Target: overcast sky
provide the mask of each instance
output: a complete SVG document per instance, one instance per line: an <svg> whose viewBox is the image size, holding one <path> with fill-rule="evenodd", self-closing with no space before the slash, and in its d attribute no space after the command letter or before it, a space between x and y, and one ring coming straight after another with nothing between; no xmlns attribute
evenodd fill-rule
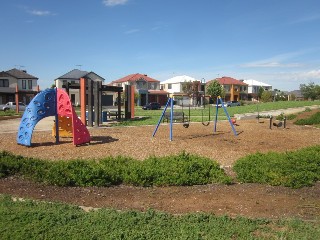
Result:
<svg viewBox="0 0 320 240"><path fill-rule="evenodd" d="M270 84L275 88L283 90L299 89L299 84L313 82L320 84L320 0L139 0L0 0L0 26L1 30L0 45L1 50L0 71L5 71L13 68L24 69L38 78L41 89L50 87L54 79L76 68L87 71L92 71L105 78L107 83L133 73L142 73L161 81L179 75L187 75L199 79L204 78L208 81L218 77L227 76L239 79L253 79Z"/></svg>

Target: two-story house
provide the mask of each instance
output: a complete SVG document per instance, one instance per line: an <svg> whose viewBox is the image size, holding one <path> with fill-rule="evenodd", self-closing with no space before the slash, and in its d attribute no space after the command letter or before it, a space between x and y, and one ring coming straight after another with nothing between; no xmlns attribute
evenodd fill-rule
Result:
<svg viewBox="0 0 320 240"><path fill-rule="evenodd" d="M198 102L201 101L201 97L203 93L204 89L204 80L203 83L201 81L189 76L185 75L180 75L182 76L176 76L174 77L161 82L160 84L160 88L168 92L170 97L177 102L178 106L179 105L185 104L183 105L193 104ZM191 92L189 92L186 88L186 84L191 84L194 91L193 92L198 96L192 96Z"/></svg>
<svg viewBox="0 0 320 240"><path fill-rule="evenodd" d="M266 91L272 91L272 86L268 84L251 79L246 79L248 80L243 80L244 83L248 84L248 96L249 100L256 101L258 100L258 96L259 90L261 87Z"/></svg>
<svg viewBox="0 0 320 240"><path fill-rule="evenodd" d="M103 82L105 79L96 74L97 73L84 71L78 69L74 69L69 72L55 79L55 86L58 88L62 88L67 87L68 84L75 85L79 85L80 87L80 78L83 78L95 81L99 81ZM69 96L71 101L73 105L78 105L80 102L80 90L75 88L75 89L70 88L72 89L69 89Z"/></svg>
<svg viewBox="0 0 320 240"><path fill-rule="evenodd" d="M248 84L244 83L245 82L229 77L224 77L226 76L219 78L213 80L217 80L224 89L225 94L224 99L224 101L234 101L247 100L248 98ZM208 84L211 82L209 81L206 83Z"/></svg>
<svg viewBox="0 0 320 240"><path fill-rule="evenodd" d="M5 104L6 102L15 101L15 95L18 94L19 102L22 102L28 105L32 99L39 91L38 78L29 74L28 74L26 70L19 70L14 68L10 70L0 72L0 104Z"/></svg>
<svg viewBox="0 0 320 240"><path fill-rule="evenodd" d="M135 90L138 95L137 105L142 106L150 102L158 102L162 105L166 104L168 92L161 90L160 89L160 81L152 78L146 75L147 74L141 74L137 73L135 74L131 74L117 80L113 81L107 85L113 86L124 87L126 86L124 85L134 86ZM116 102L116 99L113 100Z"/></svg>

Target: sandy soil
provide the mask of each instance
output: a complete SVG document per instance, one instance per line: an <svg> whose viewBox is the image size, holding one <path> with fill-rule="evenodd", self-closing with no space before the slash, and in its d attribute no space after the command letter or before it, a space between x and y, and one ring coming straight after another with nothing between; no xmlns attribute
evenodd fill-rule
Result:
<svg viewBox="0 0 320 240"><path fill-rule="evenodd" d="M273 151L282 152L318 144L320 143L320 129L304 126L295 126L289 121L286 129L273 127L269 130L269 119L260 119L260 124L255 120L239 120L235 127L239 136L234 135L228 122L224 121L218 122L216 134L213 130L213 123L206 127L198 123L191 123L188 129L179 124L174 125L173 134L173 141L169 141L169 125L161 125L155 137L151 138L155 126L100 128L90 128L92 139L90 144L82 146L73 146L71 138L63 139L59 145L54 144L55 140L49 131L38 131L33 134L33 147L18 146L15 141L16 133L1 133L0 138L0 150L5 150L22 155L54 160L59 159L68 160L78 158L83 159L122 155L129 156L141 160L153 155L159 156L177 154L183 151L208 157L219 162L229 173L232 165L237 159L250 153ZM108 188L61 188L53 186L45 186L14 178L0 179L0 193L11 194L15 196L52 201L60 201L90 207L109 207L119 209L131 209L144 210L151 208L172 213L203 212L208 212L220 215L227 214L231 216L265 217L270 218L295 217L312 220L320 220L320 182L313 187L296 190L280 187L274 187L256 184L235 184L230 186L214 185L185 187L141 188L126 186L120 186Z"/></svg>

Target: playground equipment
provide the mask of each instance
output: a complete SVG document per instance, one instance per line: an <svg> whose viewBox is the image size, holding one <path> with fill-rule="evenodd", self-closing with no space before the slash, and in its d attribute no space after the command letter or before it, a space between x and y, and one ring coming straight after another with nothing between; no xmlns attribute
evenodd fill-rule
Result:
<svg viewBox="0 0 320 240"><path fill-rule="evenodd" d="M171 142L172 140L173 134L173 130L172 128L175 117L173 107L173 99L169 97L167 102L160 118L152 135L152 137L154 137L158 129L161 122L165 116L166 111L169 105L170 105L171 109L170 110L170 133L169 138ZM236 121L235 119L231 119L229 115L225 106L224 106L220 96L217 97L216 112L214 128L214 132L216 132L217 128L218 108L220 102L222 106L227 117L231 127L235 136L237 136L237 133L234 127L235 124L236 126ZM189 127L190 119L190 105L189 108L189 117L188 122L184 122L184 115L179 114L179 118L180 117L182 116L183 120L183 125L186 129L187 128ZM207 127L210 123L210 105L209 107L209 121L206 123L204 123L203 118L203 111L202 114L202 124ZM166 116L167 120L169 119L169 116Z"/></svg>
<svg viewBox="0 0 320 240"><path fill-rule="evenodd" d="M49 116L55 116L55 129L53 132L56 137L56 143L59 143L59 134L61 133L62 136L73 136L73 145L78 145L90 142L90 134L85 126L78 117L73 108L70 100L68 95L63 89L47 89L37 94L29 104L26 109L22 117L18 131L17 138L17 143L21 145L31 146L32 134L35 127L38 122L42 119Z"/></svg>
<svg viewBox="0 0 320 240"><path fill-rule="evenodd" d="M237 136L237 133L234 126L235 125L234 123L236 122L232 122L235 120L232 121L225 106L224 105L222 100L220 96L218 96L217 99L216 108L216 112L214 128L214 132L216 132L217 128L217 120L219 107L218 106L220 102L221 106L223 109L228 119L230 125L235 136Z"/></svg>
<svg viewBox="0 0 320 240"><path fill-rule="evenodd" d="M274 126L278 128L282 127L282 125L285 130L286 126L286 117L283 118L283 122L281 121L277 122L273 122L273 116L270 116L269 121L270 119L269 125L269 129L272 129L272 126Z"/></svg>

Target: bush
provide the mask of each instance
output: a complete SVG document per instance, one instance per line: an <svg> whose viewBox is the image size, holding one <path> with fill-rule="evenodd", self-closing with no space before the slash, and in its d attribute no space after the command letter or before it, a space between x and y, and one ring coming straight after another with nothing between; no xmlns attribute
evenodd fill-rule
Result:
<svg viewBox="0 0 320 240"><path fill-rule="evenodd" d="M314 147L310 147L295 151L283 153L276 153L272 152L264 154L260 153L253 154L240 159L236 162L233 168L237 175L238 180L242 182L253 183L264 183L272 185L280 185L295 188L299 188L305 186L312 186L315 182L320 180L320 146L316 146Z"/></svg>
<svg viewBox="0 0 320 240"><path fill-rule="evenodd" d="M300 119L294 122L294 124L299 125L313 125L320 124L320 112L318 112L314 114L308 118L304 119Z"/></svg>
<svg viewBox="0 0 320 240"><path fill-rule="evenodd" d="M0 177L5 177L16 174L20 175L35 181L53 185L64 186L104 186L117 185L122 183L140 186L151 186L155 185L159 186L168 185L189 185L213 183L231 183L231 178L227 176L217 163L209 159L184 153L178 155L159 158L157 157L151 157L143 161L138 161L130 158L120 157L113 158L111 157L100 160L86 160L54 161L48 161L17 156L11 154L7 152L0 152Z"/></svg>

